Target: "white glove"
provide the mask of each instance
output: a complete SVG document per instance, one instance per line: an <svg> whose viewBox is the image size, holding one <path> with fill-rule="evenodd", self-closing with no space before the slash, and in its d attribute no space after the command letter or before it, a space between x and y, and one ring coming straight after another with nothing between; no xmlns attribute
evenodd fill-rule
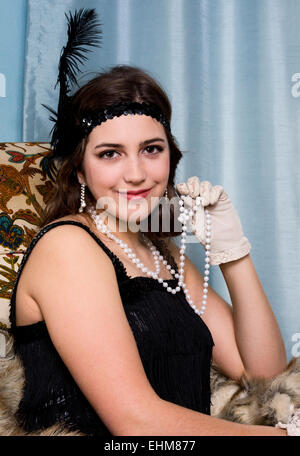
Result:
<svg viewBox="0 0 300 456"><path fill-rule="evenodd" d="M287 430L287 435L290 436L300 436L300 409L295 410L294 406L292 404L291 407L290 414L286 424L279 421L276 425L275 427L282 428Z"/></svg>
<svg viewBox="0 0 300 456"><path fill-rule="evenodd" d="M212 230L211 239L210 262L213 266L239 259L247 255L251 249L251 245L243 233L241 222L228 196L221 185L212 187L211 183L207 181L200 182L199 178L195 176L189 178L187 183L179 183L176 187L179 194L188 196L184 201L185 205L191 208L195 205L197 196L202 198L202 205L198 206L198 211L191 217L190 222L191 231L197 238L201 244L205 245L205 218L204 207L207 207L211 216L211 228Z"/></svg>

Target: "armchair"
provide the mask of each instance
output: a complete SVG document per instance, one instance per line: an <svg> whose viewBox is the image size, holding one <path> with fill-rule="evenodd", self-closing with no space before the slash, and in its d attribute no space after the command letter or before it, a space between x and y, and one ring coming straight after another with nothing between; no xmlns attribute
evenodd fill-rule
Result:
<svg viewBox="0 0 300 456"><path fill-rule="evenodd" d="M9 323L9 310L10 298L19 265L26 250L38 230L43 211L54 187L56 169L47 158L51 148L48 143L0 143L0 290L0 435L25 435L13 418L22 394L22 388L24 380L21 361L13 354L11 338L8 333ZM271 379L254 379L249 381L242 379L238 382L226 378L214 364L211 368L211 414L221 418L242 423L255 424L274 425L279 421L287 423L291 405L300 408L300 359L293 358L283 373ZM82 435L79 433L67 431L61 427L53 427L31 435Z"/></svg>

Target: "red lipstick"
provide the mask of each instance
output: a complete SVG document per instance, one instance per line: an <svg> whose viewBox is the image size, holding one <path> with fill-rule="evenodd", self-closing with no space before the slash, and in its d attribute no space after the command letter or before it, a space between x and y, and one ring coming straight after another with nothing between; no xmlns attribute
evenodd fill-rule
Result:
<svg viewBox="0 0 300 456"><path fill-rule="evenodd" d="M145 198L149 193L151 189L151 188L149 189L134 190L125 192L119 192L122 196L126 196L128 198L126 199L139 198Z"/></svg>

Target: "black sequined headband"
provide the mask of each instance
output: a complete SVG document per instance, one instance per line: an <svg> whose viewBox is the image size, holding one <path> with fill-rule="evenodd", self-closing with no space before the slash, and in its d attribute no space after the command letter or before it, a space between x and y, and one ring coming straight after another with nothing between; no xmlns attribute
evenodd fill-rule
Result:
<svg viewBox="0 0 300 456"><path fill-rule="evenodd" d="M80 127L83 137L88 135L95 127L106 121L115 117L119 117L122 115L132 115L137 114L142 115L142 114L153 117L158 121L170 132L170 125L167 119L158 105L152 103L126 102L120 102L120 103L108 106L101 110L87 115L82 119Z"/></svg>

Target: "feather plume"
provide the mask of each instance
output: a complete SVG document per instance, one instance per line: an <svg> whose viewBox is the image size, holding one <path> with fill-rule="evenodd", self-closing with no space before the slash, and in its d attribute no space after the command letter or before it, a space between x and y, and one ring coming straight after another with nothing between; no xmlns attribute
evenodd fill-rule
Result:
<svg viewBox="0 0 300 456"><path fill-rule="evenodd" d="M59 73L57 81L62 89L67 93L69 92L72 84L77 84L76 73L81 72L79 65L83 63L87 58L86 53L92 51L86 46L98 47L101 41L100 37L102 33L101 29L99 28L100 24L97 20L95 9L80 9L72 15L69 11L69 16L65 14L68 24L68 40L66 45L62 50L59 65Z"/></svg>
<svg viewBox="0 0 300 456"><path fill-rule="evenodd" d="M87 59L87 55L91 50L87 47L95 47L100 46L102 33L95 9L85 9L83 8L75 11L73 15L69 11L69 15L65 14L68 25L68 39L66 44L62 49L58 68L59 72L55 87L59 84L60 88L57 112L49 106L42 105L51 112L50 120L55 123L51 131L51 145L53 148L52 158L61 158L66 150L65 148L67 139L66 130L70 112L72 98L69 94L74 85L78 86L77 79L77 75L80 71L80 65Z"/></svg>

